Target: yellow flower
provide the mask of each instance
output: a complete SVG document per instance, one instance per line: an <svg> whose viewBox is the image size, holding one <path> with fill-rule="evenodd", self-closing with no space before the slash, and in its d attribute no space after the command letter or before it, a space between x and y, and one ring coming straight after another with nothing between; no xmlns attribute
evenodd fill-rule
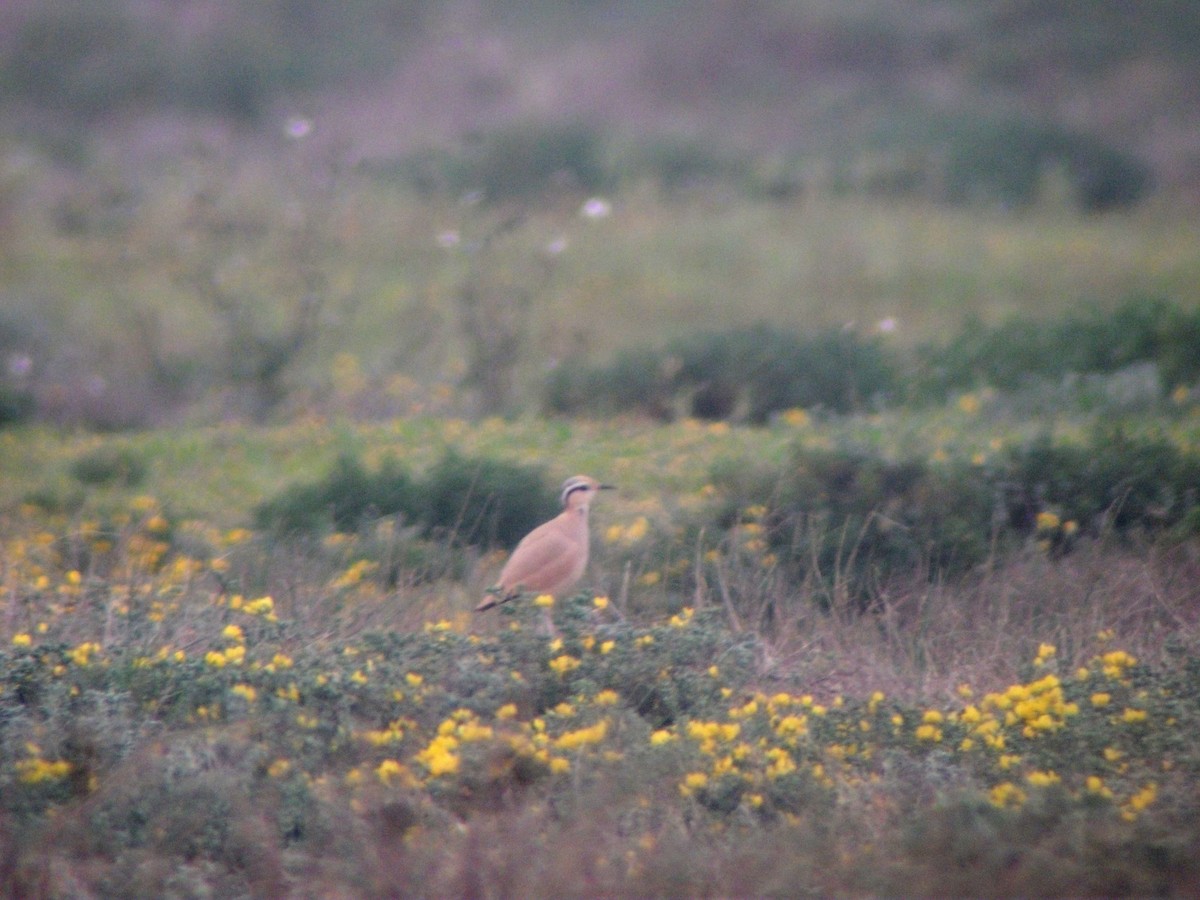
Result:
<svg viewBox="0 0 1200 900"><path fill-rule="evenodd" d="M702 789L708 785L708 777L706 773L702 772L690 772L685 777L683 782L680 786L681 794L686 797L690 796L696 791Z"/></svg>
<svg viewBox="0 0 1200 900"><path fill-rule="evenodd" d="M592 726L565 733L555 741L555 745L560 749L568 750L575 749L591 744L600 743L607 736L608 720L602 720Z"/></svg>
<svg viewBox="0 0 1200 900"><path fill-rule="evenodd" d="M549 762L549 767L552 774L564 774L570 771L570 760L558 757L552 757Z"/></svg>
<svg viewBox="0 0 1200 900"><path fill-rule="evenodd" d="M272 597L268 596L264 596L248 602L244 608L244 612L251 615L261 615L266 616L272 613L274 606Z"/></svg>
<svg viewBox="0 0 1200 900"><path fill-rule="evenodd" d="M278 758L271 763L267 769L268 776L272 778L280 778L287 774L291 768L291 764L289 760L282 758Z"/></svg>
<svg viewBox="0 0 1200 900"><path fill-rule="evenodd" d="M513 702L500 706L496 711L495 716L498 720L505 720L515 718L517 714L517 707Z"/></svg>
<svg viewBox="0 0 1200 900"><path fill-rule="evenodd" d="M65 778L72 770L72 764L63 760L51 761L36 757L18 761L15 766L18 773L19 780L24 783L33 784L45 781L56 781Z"/></svg>
<svg viewBox="0 0 1200 900"><path fill-rule="evenodd" d="M785 411L781 414L781 418L784 423L791 427L797 428L809 425L810 418L808 414L804 409L794 407Z"/></svg>
<svg viewBox="0 0 1200 900"><path fill-rule="evenodd" d="M84 642L75 647L70 653L71 660L78 666L83 667L88 665L92 654L100 652L101 648L99 644L94 642Z"/></svg>
<svg viewBox="0 0 1200 900"><path fill-rule="evenodd" d="M1091 704L1098 709L1106 706L1111 702L1111 695L1108 693L1102 692L1092 693L1090 700Z"/></svg>
<svg viewBox="0 0 1200 900"><path fill-rule="evenodd" d="M1061 523L1061 519L1057 514L1047 511L1040 511L1036 517L1036 528L1040 531L1052 531L1057 529Z"/></svg>
<svg viewBox="0 0 1200 900"><path fill-rule="evenodd" d="M248 703L253 703L256 699L257 694L255 687L245 684L236 684L230 689L232 693L243 698Z"/></svg>
<svg viewBox="0 0 1200 900"><path fill-rule="evenodd" d="M417 673L410 672L405 675L406 682L412 687L419 687L423 682L423 676Z"/></svg>
<svg viewBox="0 0 1200 900"><path fill-rule="evenodd" d="M390 785L394 779L398 778L403 773L403 767L399 762L393 759L386 759L377 766L375 771L378 779L385 785Z"/></svg>
<svg viewBox="0 0 1200 900"><path fill-rule="evenodd" d="M694 614L694 609L690 607L684 607L679 614L672 616L669 622L670 627L680 628L685 626L690 623Z"/></svg>
<svg viewBox="0 0 1200 900"><path fill-rule="evenodd" d="M1113 793L1104 783L1103 779L1098 776L1092 775L1087 777L1086 782L1086 787L1088 792L1095 795L1107 798L1113 798Z"/></svg>
<svg viewBox="0 0 1200 900"><path fill-rule="evenodd" d="M245 640L242 629L236 624L229 624L222 630L222 637L230 641L241 643Z"/></svg>
<svg viewBox="0 0 1200 900"><path fill-rule="evenodd" d="M16 647L27 647L31 645L32 639L28 633L17 633L12 638L11 644Z"/></svg>
<svg viewBox="0 0 1200 900"><path fill-rule="evenodd" d="M599 652L603 655L608 654L614 647L616 643L612 640L608 640L600 643Z"/></svg>
<svg viewBox="0 0 1200 900"><path fill-rule="evenodd" d="M676 739L678 735L668 730L664 729L660 729L653 732L650 737L650 742L652 746L660 746Z"/></svg>
<svg viewBox="0 0 1200 900"><path fill-rule="evenodd" d="M1022 806L1026 799L1026 793L1010 782L1002 782L991 789L989 793L989 799L992 804L1002 808Z"/></svg>
<svg viewBox="0 0 1200 900"><path fill-rule="evenodd" d="M594 703L601 706L609 706L617 704L620 698L619 694L615 691L610 689L599 691L594 698Z"/></svg>
<svg viewBox="0 0 1200 900"><path fill-rule="evenodd" d="M457 773L460 765L460 757L453 752L458 746L458 740L451 734L438 734L427 747L417 754L416 759L426 767L432 777Z"/></svg>
<svg viewBox="0 0 1200 900"><path fill-rule="evenodd" d="M1036 787L1047 787L1061 782L1061 778L1054 771L1040 771L1037 770L1029 772L1026 776L1026 781L1030 784Z"/></svg>
<svg viewBox="0 0 1200 900"><path fill-rule="evenodd" d="M565 675L567 672L572 671L580 666L580 660L567 654L563 654L551 660L548 665L552 671L561 676Z"/></svg>
<svg viewBox="0 0 1200 900"><path fill-rule="evenodd" d="M593 606L598 609L602 610L607 608L610 602L608 596L598 596L593 598Z"/></svg>
<svg viewBox="0 0 1200 900"><path fill-rule="evenodd" d="M1146 721L1148 713L1144 710L1126 707L1122 714L1122 721L1128 724L1141 723Z"/></svg>
<svg viewBox="0 0 1200 900"><path fill-rule="evenodd" d="M1126 810L1135 814L1140 812L1155 802L1157 798L1157 784L1154 782L1150 782L1139 791L1130 797L1126 805Z"/></svg>
<svg viewBox="0 0 1200 900"><path fill-rule="evenodd" d="M534 605L541 608L550 608L554 606L555 602L553 595L547 594L540 594L534 600Z"/></svg>
<svg viewBox="0 0 1200 900"><path fill-rule="evenodd" d="M918 741L939 742L944 738L941 729L934 725L926 723L917 727L915 734Z"/></svg>

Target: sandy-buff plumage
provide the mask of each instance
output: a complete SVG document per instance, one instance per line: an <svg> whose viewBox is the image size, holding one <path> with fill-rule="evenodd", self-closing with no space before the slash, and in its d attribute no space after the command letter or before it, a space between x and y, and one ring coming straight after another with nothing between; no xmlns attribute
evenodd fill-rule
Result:
<svg viewBox="0 0 1200 900"><path fill-rule="evenodd" d="M591 501L597 491L611 487L581 474L568 479L563 485L561 497L563 510L559 515L537 527L520 541L502 570L497 581L477 607L476 612L486 610L525 594L543 594L560 595L576 584L582 576L587 564L589 547L588 517Z"/></svg>

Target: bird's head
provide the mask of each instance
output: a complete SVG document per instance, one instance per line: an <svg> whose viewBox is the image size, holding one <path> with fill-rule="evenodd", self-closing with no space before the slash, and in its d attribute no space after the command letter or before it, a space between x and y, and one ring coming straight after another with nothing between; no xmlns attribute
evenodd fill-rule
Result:
<svg viewBox="0 0 1200 900"><path fill-rule="evenodd" d="M563 508L572 508L587 507L595 493L600 490L613 489L614 486L601 483L595 479L584 475L578 475L568 478L563 484L560 497Z"/></svg>

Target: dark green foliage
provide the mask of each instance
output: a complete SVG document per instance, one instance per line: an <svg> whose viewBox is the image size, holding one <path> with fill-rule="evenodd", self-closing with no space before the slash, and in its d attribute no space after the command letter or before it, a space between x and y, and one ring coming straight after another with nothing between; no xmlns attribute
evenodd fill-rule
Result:
<svg viewBox="0 0 1200 900"><path fill-rule="evenodd" d="M90 486L115 485L125 487L135 487L142 483L147 473L148 465L145 459L139 454L129 449L110 446L105 446L83 455L74 461L71 466L71 474L80 483Z"/></svg>
<svg viewBox="0 0 1200 900"><path fill-rule="evenodd" d="M421 479L415 478L393 458L386 459L377 471L369 472L357 458L345 453L322 479L293 485L257 507L255 517L257 525L284 534L318 533L330 529L353 533L376 519L395 516L426 534L465 543L512 547L527 532L554 513L557 502L540 469L484 458L475 460L450 451Z"/></svg>
<svg viewBox="0 0 1200 900"><path fill-rule="evenodd" d="M378 472L368 473L358 459L349 454L342 454L327 475L317 481L294 485L256 507L255 518L258 525L283 533L319 532L330 527L339 531L354 531L370 519L398 515L410 517L417 503L411 476L392 459L386 460Z"/></svg>
<svg viewBox="0 0 1200 900"><path fill-rule="evenodd" d="M1200 457L1185 453L1164 438L1132 436L1116 426L1099 429L1087 445L1056 445L1045 438L1011 452L1005 461L998 486L1004 491L1007 520L1012 527L1027 531L1034 526L1038 510L1052 510L1064 520L1072 520L1093 533L1108 529L1124 532L1133 529L1151 531L1184 526L1200 504Z"/></svg>
<svg viewBox="0 0 1200 900"><path fill-rule="evenodd" d="M599 134L591 127L580 124L523 124L497 130L483 136L467 155L467 190L479 190L487 201L498 201L536 195L554 188L570 187L594 192L608 185L608 177L603 160L603 147Z"/></svg>
<svg viewBox="0 0 1200 900"><path fill-rule="evenodd" d="M826 409L840 413L863 408L895 390L896 366L879 341L864 339L844 330L831 330L804 337L763 323L747 329L702 333L677 340L658 351L644 349L620 354L610 366L562 366L551 377L546 388L547 406L556 413L630 411L667 419L677 412L709 420L735 419L763 425L774 414L793 407Z"/></svg>
<svg viewBox="0 0 1200 900"><path fill-rule="evenodd" d="M1141 363L1155 363L1164 389L1194 383L1200 375L1200 311L1185 310L1162 298L1131 298L1113 310L1088 308L1051 322L1016 317L993 327L976 320L970 320L959 335L943 345L923 347L918 353L919 373L912 390L943 398L950 390L974 388L982 384L1010 391L1045 379L1060 380L1070 374L1111 373Z"/></svg>
<svg viewBox="0 0 1200 900"><path fill-rule="evenodd" d="M746 507L770 498L761 521L768 541L793 580L827 588L834 585L862 599L879 583L902 573L959 573L983 561L989 552L997 506L994 488L979 470L963 465L932 465L918 459L894 460L857 448L818 450L801 448L772 492L753 485L768 476L730 470L714 471L713 482L726 490L728 504L721 519L726 527L733 527Z"/></svg>
<svg viewBox="0 0 1200 900"><path fill-rule="evenodd" d="M678 364L663 351L643 348L620 351L608 366L567 363L556 367L548 377L544 391L546 407L550 412L560 414L609 414L623 412L637 412L662 420L672 419L674 412L674 369Z"/></svg>
<svg viewBox="0 0 1200 900"><path fill-rule="evenodd" d="M427 475L419 490L420 519L431 533L452 536L455 540L469 543L512 547L528 532L557 511L557 494L547 486L544 474L540 469L486 458L472 459L452 451L447 453Z"/></svg>
<svg viewBox="0 0 1200 900"><path fill-rule="evenodd" d="M785 473L756 472L741 466L718 466L711 480L722 489L726 502L717 520L723 530L736 527L748 506L765 504L767 512L758 518L769 544L794 581L827 586L835 585L862 600L889 578L917 573L934 576L961 573L985 562L991 554L1038 538L1048 553L1065 553L1079 537L1191 534L1200 522L1200 459L1159 436L1138 436L1115 427L1098 429L1085 444L1055 443L1046 438L1012 448L986 464L934 463L918 458L895 460L862 448L798 449Z"/></svg>
<svg viewBox="0 0 1200 900"><path fill-rule="evenodd" d="M394 177L406 182L424 194L475 195L485 202L501 202L516 199L527 199L563 188L592 192L612 187L612 174L605 158L606 148L599 131L582 123L526 122L489 131L470 138L461 149L421 149L388 164L370 166L371 172L383 177Z"/></svg>
<svg viewBox="0 0 1200 900"><path fill-rule="evenodd" d="M1064 171L1078 206L1089 211L1131 206L1141 198L1150 186L1149 169L1139 159L1119 151L1100 140L1053 126L1044 126L1022 120L976 123L951 136L944 177L946 198L954 202L989 200L1011 207L1027 204L1036 199L1048 171L1057 167Z"/></svg>
<svg viewBox="0 0 1200 900"><path fill-rule="evenodd" d="M672 192L716 182L739 182L749 179L749 161L718 152L709 142L670 136L645 141L631 150L623 161L628 169L649 176L666 191Z"/></svg>
<svg viewBox="0 0 1200 900"><path fill-rule="evenodd" d="M35 409L34 397L29 392L5 386L0 383L0 428L15 425L28 420L33 416Z"/></svg>

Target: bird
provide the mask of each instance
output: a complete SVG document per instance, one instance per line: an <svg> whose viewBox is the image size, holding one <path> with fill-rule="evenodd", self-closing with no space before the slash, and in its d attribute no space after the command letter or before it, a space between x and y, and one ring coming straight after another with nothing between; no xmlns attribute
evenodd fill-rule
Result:
<svg viewBox="0 0 1200 900"><path fill-rule="evenodd" d="M578 582L587 566L589 550L588 515L591 501L598 491L614 488L586 475L576 475L563 482L560 498L563 509L559 515L532 530L517 545L503 568L495 585L487 591L475 612L481 612L515 599L523 594L540 594L560 595Z"/></svg>

